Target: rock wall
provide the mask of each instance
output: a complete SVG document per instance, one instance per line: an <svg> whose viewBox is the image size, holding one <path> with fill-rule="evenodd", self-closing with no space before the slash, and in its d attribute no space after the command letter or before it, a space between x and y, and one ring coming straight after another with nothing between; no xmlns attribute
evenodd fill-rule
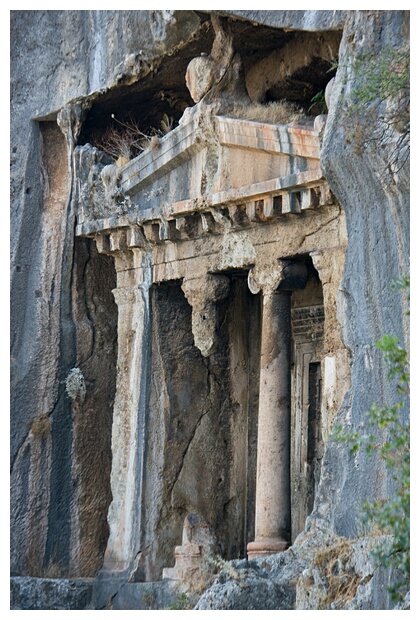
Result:
<svg viewBox="0 0 420 620"><path fill-rule="evenodd" d="M97 252L91 241L75 239L73 148L86 140L92 127L113 110L119 96L126 102L139 85L162 84L181 76L171 91L171 106L180 112L192 101L179 87L189 60L212 45L207 12L181 11L11 11L12 104L11 141L11 380L11 468L12 574L52 577L87 577L96 575L102 564L108 535L107 514L111 498L110 484L112 404L116 388L117 310L111 293L117 282L112 259ZM272 37L284 45L294 30L330 37L337 43L342 31L338 68L323 138L321 159L324 175L346 214L348 242L343 275L337 299L337 332L328 336L345 344L328 365L341 388L330 408L336 420L346 420L350 429L359 427L372 402L387 402L392 398L382 357L373 343L385 333L395 334L408 346L408 327L404 300L388 288L391 281L409 272L408 167L389 177L384 172L392 144L379 151L373 143L359 150L343 109L352 96L353 61L365 53L402 45L409 37L408 11L219 11L223 16L238 19L232 23L237 37L244 31L257 45L259 28L266 28L261 39ZM356 461L344 447L327 443L315 505L306 527L322 527L349 538L356 535L359 510L363 500L388 494L387 474L361 454ZM148 459L161 458L163 475L173 481L182 510L189 508L184 492L190 483L179 476L183 463L165 463L168 455L156 452L153 433L161 439L158 421L150 430ZM81 368L86 385L86 400L68 398L65 380L73 367ZM213 417L227 414L236 396L219 391L209 398ZM161 401L160 414L170 433L178 412L165 410L164 395L156 385L149 398ZM159 357L158 341L151 364L157 377L170 373L164 389L171 389L174 373ZM181 439L199 453L199 420L192 420ZM166 565L176 540L168 538L165 558L158 558L152 545L150 576ZM214 382L223 369L224 360L213 372L196 362L197 381ZM321 257L313 259L327 296L329 276ZM232 451L230 458L240 468L232 427L228 434ZM145 495L163 492L150 481ZM165 360L178 353L177 342L159 344L174 347ZM157 532L162 526L159 515L151 515ZM343 370L351 361L351 382ZM295 605L287 589L287 605ZM231 404L219 410L220 400ZM288 580L282 576L280 590Z"/></svg>
<svg viewBox="0 0 420 620"><path fill-rule="evenodd" d="M255 388L260 350L250 343L259 341L259 300L249 293L244 277L233 279L230 296L217 308L219 344L217 353L208 358L203 357L195 346L191 326L191 309L179 285L157 285L152 292L153 333L150 402L145 467L149 474L145 483L144 538L137 573L141 580L152 581L160 579L163 567L172 565L174 549L181 539L183 517L199 507L218 532L220 541L229 541L220 551L226 558L244 557L255 510L252 489L252 477L249 481L247 463L256 459L255 429L248 429L248 418L256 421L257 414ZM242 325L238 336L236 327ZM230 374L235 380L230 382Z"/></svg>
<svg viewBox="0 0 420 620"><path fill-rule="evenodd" d="M354 60L372 52L377 54L388 46L400 46L408 41L408 16L407 12L387 11L379 12L363 11L352 14L347 20L340 49L339 68L332 92L331 105L325 132L321 160L325 175L346 212L348 243L344 272L337 301L337 309L344 342L352 358L351 382L352 388L347 394L338 416L339 421L350 420L350 428L357 429L363 422L366 412L373 403L391 403L395 398L395 388L389 383L382 353L375 346L375 342L385 334L396 335L404 346L408 347L408 327L404 296L391 290L389 283L409 273L409 165L395 174L387 174L387 164L394 144L379 147L378 142L368 140L361 153L352 143L350 123L342 111L351 99L354 83ZM370 497L387 496L389 492L385 473L360 452L359 458L349 457L345 447L330 444L325 457L324 470L331 473L333 462L347 463L331 480L328 472L321 495L328 498L327 505L321 499L318 515L327 519L338 534L350 537L356 535L358 515L368 488ZM369 76L364 76L365 83L369 81Z"/></svg>
<svg viewBox="0 0 420 620"><path fill-rule="evenodd" d="M391 143L380 148L377 140L366 139L363 149L358 148L349 118L343 112L351 101L356 82L354 60L370 54L379 54L388 47L407 45L409 33L409 15L402 11L357 11L345 17L339 60L323 142L321 160L324 174L346 213L348 246L337 303L337 312L341 335L351 362L351 388L341 394L344 398L334 418L352 432L364 425L365 413L373 403L389 403L395 400L395 389L389 383L383 357L374 344L384 334L397 335L402 346L409 347L406 299L390 289L390 282L409 273L409 169L407 165L392 175L387 169L398 134ZM363 454L351 455L346 445L328 442L323 460L320 483L313 512L307 520L305 533L296 540L291 561L287 552L271 562L258 562L259 566L235 565L239 569L235 577L224 571L197 605L196 609L261 609L268 605L276 609L387 609L395 607L386 589L397 577L388 571L375 571L369 551L376 543L373 538L359 539L349 556L346 540L360 536L360 511L364 501L389 496L392 486L382 465ZM344 586L342 592L332 586L334 579L329 571L333 565ZM264 602L258 594L267 590L267 583L276 584ZM290 586L299 574L296 590L292 594L280 586ZM333 531L346 538L328 540ZM369 75L365 75L361 85L369 84ZM400 608L407 609L408 597ZM290 575L291 566L296 572L295 577Z"/></svg>
<svg viewBox="0 0 420 620"><path fill-rule="evenodd" d="M83 540L107 531L106 515L110 499L109 479L97 489L98 477L106 476L110 466L110 417L115 386L115 351L101 351L101 363L95 356L95 347L100 347L103 330L115 330L111 342L116 340L116 312L111 293L116 281L106 264L106 257L94 258L96 250L74 240L74 214L71 206L72 180L72 149L80 127L80 117L89 97L116 84L124 76L149 71L152 61L193 37L201 22L193 12L122 11L14 11L11 15L12 100L11 155L11 354L12 388L11 393L12 573L45 576L76 575L94 575L100 567L95 553L91 557ZM65 391L65 378L75 365L82 367L88 386L99 391L102 382L106 383L104 409L95 413L106 418L93 421L88 398L81 411L76 411ZM70 145L57 124L57 112L70 101L82 98L83 102L72 121L76 137L65 129ZM76 288L78 273L87 274L96 260L95 274L86 293ZM90 467L83 467L85 479L81 481L79 462L91 458ZM82 513L91 512L87 525L78 506L80 500L85 504ZM134 53L146 59L136 62L123 63ZM82 438L77 429L79 423L83 429Z"/></svg>

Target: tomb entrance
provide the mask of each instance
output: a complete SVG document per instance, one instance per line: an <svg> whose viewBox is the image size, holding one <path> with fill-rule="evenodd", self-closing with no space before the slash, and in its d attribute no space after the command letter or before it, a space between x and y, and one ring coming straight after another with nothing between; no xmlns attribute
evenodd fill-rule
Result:
<svg viewBox="0 0 420 620"><path fill-rule="evenodd" d="M336 390L330 370L343 353L337 325L335 303L346 247L346 227L343 213L320 171L320 129L324 123L306 119L280 124L235 118L229 110L229 93L240 93L240 62L233 52L227 61L225 51L210 68L207 83L197 88L196 62L188 73L198 103L185 111L177 127L129 162L110 163L100 150L88 144L77 147L75 199L78 205L77 236L95 239L99 253L113 257L116 273L115 299L118 307L118 356L112 439L111 503L108 518L110 532L103 569L106 574L124 574L137 581L160 580L163 569L173 565L174 548L180 544L185 516L198 513L214 532L223 558L257 557L286 549L304 527L306 517L313 509L319 470L322 465L323 436L334 413L335 399L325 398ZM222 82L229 75L230 91Z"/></svg>

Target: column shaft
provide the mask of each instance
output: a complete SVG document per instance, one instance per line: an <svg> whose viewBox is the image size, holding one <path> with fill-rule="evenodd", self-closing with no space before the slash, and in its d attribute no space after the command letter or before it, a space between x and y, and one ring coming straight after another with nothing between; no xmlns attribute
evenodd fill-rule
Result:
<svg viewBox="0 0 420 620"><path fill-rule="evenodd" d="M284 550L288 546L290 538L290 301L291 291L283 291L268 292L263 299L259 413L258 428L257 469L255 541L248 544L248 554L250 558L264 556Z"/></svg>

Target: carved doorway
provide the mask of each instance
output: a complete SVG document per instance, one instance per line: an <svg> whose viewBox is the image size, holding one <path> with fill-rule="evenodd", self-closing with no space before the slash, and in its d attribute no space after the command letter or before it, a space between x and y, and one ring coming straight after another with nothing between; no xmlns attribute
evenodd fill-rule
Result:
<svg viewBox="0 0 420 620"><path fill-rule="evenodd" d="M308 266L309 279L305 290L293 292L291 313L292 329L292 367L291 371L292 393L291 438L291 499L292 543L305 526L306 517L312 512L317 487L324 448L321 429L321 411L322 389L321 364L324 341L324 309L321 283L311 262Z"/></svg>

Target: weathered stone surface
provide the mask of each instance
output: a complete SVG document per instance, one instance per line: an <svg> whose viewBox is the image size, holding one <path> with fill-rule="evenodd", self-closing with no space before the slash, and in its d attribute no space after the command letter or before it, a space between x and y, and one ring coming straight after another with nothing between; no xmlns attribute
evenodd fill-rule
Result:
<svg viewBox="0 0 420 620"><path fill-rule="evenodd" d="M195 103L199 102L214 84L215 62L213 58L205 56L193 59L189 64L187 68L186 79L186 84Z"/></svg>
<svg viewBox="0 0 420 620"><path fill-rule="evenodd" d="M78 526L72 528L71 541L71 574L83 577L95 575L102 565L105 548L109 533L107 515L111 497L110 478L112 457L111 446L112 412L116 386L117 340L117 308L111 290L116 282L115 269L110 257L98 254L94 240L76 239L75 250L72 295L77 353L76 364L83 376L86 386L86 395L82 403L73 401L72 476L78 483L74 498L73 517Z"/></svg>
<svg viewBox="0 0 420 620"><path fill-rule="evenodd" d="M156 582L141 583L127 582L121 579L113 579L108 576L106 579L100 578L96 579L93 585L93 594L90 609L111 611L126 610L162 610L171 609L176 603L179 597L179 593L169 580L163 580Z"/></svg>
<svg viewBox="0 0 420 620"><path fill-rule="evenodd" d="M363 414L373 401L388 402L392 397L384 377L383 361L373 345L374 341L389 330L398 334L401 342L407 342L407 329L398 296L389 291L389 282L408 271L408 219L403 213L405 204L408 199L407 170L401 172L396 183L377 171L385 170L387 153L379 157L374 144L357 156L351 152L352 144L348 137L349 128L342 113L344 103L351 95L351 78L340 70L334 84L322 153L323 168L335 194L345 209L349 244L337 302L341 336L345 345L336 359L325 357L326 402L330 401L331 412L335 410L334 419L347 419L349 429L357 429L363 421ZM366 498L368 485L371 497L386 492L386 475L360 453L356 464L345 446L327 445L327 453L324 458L319 491L314 512L307 523L314 523L321 516L337 531L346 536L354 535L362 497ZM379 28L385 30L388 42L395 44L407 37L407 17L401 11L392 15L372 13L359 13L348 20L340 53L343 68L350 66L349 59L371 47L379 49ZM374 541L363 539L354 545L354 564L361 580L353 597L342 605L347 609L388 609L393 605L386 590L392 576L377 571L374 576L370 556L366 552ZM302 609L316 609L321 601L309 598L319 595L321 585L311 582L305 593L301 581L296 606ZM209 603L217 592L210 590L197 607L237 604L237 599L225 588L223 596L218 591L217 602ZM342 395L350 388L341 407L336 408L331 400L336 398L336 390L328 387L330 376ZM340 379L335 375L351 362L351 387L347 378ZM323 283L328 281L315 254L314 259ZM309 529L307 536L308 543L316 549L317 541ZM292 547L298 555L302 539ZM328 609L338 608L336 602L330 600ZM355 47L355 37L363 45L362 49ZM319 541L318 549L325 545L325 541ZM390 316L399 317L396 323ZM304 571L303 580L310 574Z"/></svg>
<svg viewBox="0 0 420 620"><path fill-rule="evenodd" d="M121 305L119 331L120 347L113 438L114 465L111 480L113 498L108 517L111 532L103 570L133 575L137 579L156 579L171 556L179 527L179 513L200 510L211 523L215 523L224 540L225 554L243 553L245 530L249 531L253 497L247 493L254 472L245 463L255 463L255 450L245 428L252 425L246 411L247 390L241 393L239 425L220 424L219 418L236 410L236 378L228 371L230 362L242 366L245 381L255 380L249 364L247 349L256 344L238 341L236 324L246 315L249 302L244 295L234 311L237 295L227 275L213 275L226 269L250 269L261 281L252 290L266 289L274 274L273 257L312 251L321 244L335 248L345 246L345 230L341 210L330 195L318 167L319 144L316 134L308 128L270 125L215 116L213 108L200 105L169 135L162 139L158 151L144 153L118 170L118 179L107 174L104 192L87 193L101 207L107 194L117 185L130 195L131 207L127 213L98 218L96 206L85 201L79 211L78 235L96 234L100 250L115 257L119 281L115 294ZM134 303L124 285L134 277L158 284L152 291L152 321L133 323L129 317ZM289 290L306 284L305 263L296 263L296 271L304 269L305 279L292 274L294 265L287 263L283 277L272 280L271 294L279 284ZM135 445L145 451L147 477L135 487L137 467L140 482L142 463L129 456ZM127 494L127 488L143 493L148 510L135 516L134 495ZM126 538L118 534L129 514L142 533L137 539L136 529L125 528ZM146 407L138 418L136 380L143 375L141 407ZM243 163L248 150L253 162L252 185ZM90 185L82 153L90 160L91 150L82 148L80 171ZM290 532L286 488L283 530ZM223 517L227 496L233 520ZM268 391L265 409L270 411L274 390ZM143 309L134 313L137 317L148 316L147 301ZM280 232L287 221L291 235L285 238ZM188 185L177 183L185 174L192 180ZM283 479L288 478L289 462L285 458ZM177 281L183 279L184 300L180 295ZM238 350L238 359L228 358L227 351ZM126 332L132 341L145 346L126 345ZM279 378L272 371L270 382L276 386ZM206 365L197 353L197 348L210 361ZM132 407L127 405L128 395L135 396ZM129 442L126 429L136 430ZM267 351L276 343L266 342L263 349ZM331 291L339 284L330 277ZM136 228L141 233L137 241L132 234ZM281 435L290 423L287 415ZM246 500L246 509L241 513L239 506ZM191 330L196 348L191 350ZM211 429L221 427L218 437ZM146 286L143 291L146 299L150 289ZM151 377L153 382L148 401Z"/></svg>
<svg viewBox="0 0 420 620"><path fill-rule="evenodd" d="M234 15L243 19L279 28L309 31L339 30L343 27L349 11L337 10L332 11L312 10L285 11L281 10L268 11L266 10L239 10L235 11L217 11L218 13L226 15Z"/></svg>
<svg viewBox="0 0 420 620"><path fill-rule="evenodd" d="M150 70L147 60L165 53L190 38L201 22L193 12L181 12L176 18L172 11L157 12L139 11L121 13L89 11L11 11L12 98L11 159L12 190L11 201L11 302L12 430L11 434L12 572L40 575L53 568L55 574L82 574L78 560L72 556L85 536L97 537L84 525L81 540L76 507L81 496L91 524L98 518L93 530L106 532L107 489L97 485L99 477L108 475L109 465L102 460L105 451L110 457L110 440L104 425L102 436L109 439L106 447L98 436L102 427L97 422L86 435L87 429L101 410L107 417L112 406L112 376L102 372L98 358L89 351L89 341L100 346L102 328L92 319L90 301L98 308L98 291L87 291L87 316L80 307L73 316L70 285L74 250L72 209L69 202L72 183L71 153L66 154L66 142L55 120L58 111L70 101L87 96L124 79L133 79ZM87 392L98 397L102 381L106 384L104 409L99 404L93 419L83 421L83 439L76 433L73 437L73 425L78 425L80 415L75 416L65 392L64 380L77 361L96 364L96 373L90 366ZM87 448L91 456L89 471L83 466L85 481L96 478L95 484L79 485L78 445L82 462ZM95 552L90 563L84 565L83 574L93 575L99 569ZM76 107L80 121L90 104L84 101ZM83 293L79 290L79 302L83 308ZM81 341L84 352L76 353ZM102 353L104 362L109 352L105 349ZM78 340L77 331L85 334ZM90 411L86 404L84 416Z"/></svg>
<svg viewBox="0 0 420 620"><path fill-rule="evenodd" d="M380 150L375 142L368 144L364 150L356 154L348 137L351 128L342 108L351 97L353 86L351 60L370 50L380 51L385 39L388 45L401 45L408 37L408 14L403 11L384 13L374 12L355 12L347 21L340 50L339 69L333 86L321 157L323 169L334 193L345 210L348 242L344 271L337 298L337 312L343 341L350 355L351 363L351 388L337 417L349 430L359 428L364 418L364 414L373 402L382 403L391 402L393 387L387 382L383 358L373 344L385 333L396 334L402 344L407 345L408 333L407 318L404 314L401 297L390 289L391 281L409 272L408 166L393 178L385 174L386 163L392 144ZM357 515L368 488L371 496L389 493L385 473L361 452L356 464L343 445L328 446L320 495L325 498L318 508L340 535L353 536L356 532ZM345 466L335 475L331 467L333 462L341 462ZM327 502L325 492L331 497Z"/></svg>
<svg viewBox="0 0 420 620"><path fill-rule="evenodd" d="M239 583L235 580L223 584L224 578L219 576L217 584L208 590L206 594L193 609L200 610L290 610L294 608L294 596L293 589L278 585L274 580L253 574L253 570L248 570L243 577L239 577L244 580Z"/></svg>
<svg viewBox="0 0 420 620"><path fill-rule="evenodd" d="M144 502L149 508L144 514L144 536L140 547L138 575L142 579L160 579L163 568L172 565L174 548L181 540L184 515L198 508L210 525L216 524L222 553L232 557L243 553L246 528L255 510L252 497L247 500L248 475L245 461L255 459L255 443L246 437L248 409L256 413L255 390L259 351L251 349L249 359L246 353L257 330L251 317L258 321L259 310L258 301L250 294L242 277L231 281L229 297L223 301L218 312L218 346L215 353L205 359L196 346L191 329L191 309L179 284L162 284L153 286L151 299L153 316L151 364L151 385L149 407L153 414L148 426L145 467L149 473L144 486ZM227 377L234 376L236 368L238 381L230 384ZM239 335L235 328L239 321L242 326Z"/></svg>
<svg viewBox="0 0 420 620"><path fill-rule="evenodd" d="M93 585L92 581L85 580L51 579L45 579L26 577L11 577L11 593L10 610L82 610L89 609L92 597Z"/></svg>
<svg viewBox="0 0 420 620"><path fill-rule="evenodd" d="M328 110L330 106L331 92L334 84L335 78L332 78L328 83L326 88L325 91L325 101L327 108Z"/></svg>
<svg viewBox="0 0 420 620"><path fill-rule="evenodd" d="M136 101L144 114L146 101L170 101L178 116L190 101L183 80L188 61L210 51L215 32L195 11L13 11L12 16L12 244L12 435L11 464L12 570L16 575L95 576L104 559L104 573L119 573L121 585L125 579L157 579L169 564L186 514L200 511L225 542L224 557L242 556L254 533L257 417L261 319L259 301L246 290L245 273L284 256L309 262L323 293L308 300L324 307L323 351L318 356L322 378L321 429L325 446L312 515L308 516L305 535L267 569L260 563L246 567L251 588L236 577L216 584L218 595L199 604L204 608L275 609L318 606L321 600L302 581L296 601L292 577L312 569L318 543L325 545L333 534L354 537L362 501L388 495L390 485L383 467L361 454L355 459L345 447L327 441L335 421L345 422L347 430L358 429L371 402L389 402L392 397L382 357L373 344L384 333L395 334L408 346L408 321L404 301L388 288L390 281L409 272L408 166L393 175L384 173L393 144L367 143L357 150L345 106L353 94L353 59L408 41L408 11L221 11L233 34L233 50L243 54L243 77L235 55L220 85L230 104L241 95L236 85L244 83L255 100L284 95L298 101L320 50L325 52L315 87L324 89L331 75L325 73L336 54L341 33L338 71L330 92L327 118L297 128L216 116L219 104L187 109L179 126L153 148L119 169L113 165L100 176L107 159L85 144L99 126L104 129L117 101ZM194 344L191 307L181 288L181 280L206 278L208 274L230 279L230 289L213 318L207 359ZM370 577L358 568L368 566L365 551L355 546L353 566L363 581L345 608L385 608L391 604L383 594L392 575ZM73 367L84 373L86 400L73 403L65 393L65 380ZM77 235L96 237L99 255L90 239L75 239L74 226L78 210ZM325 525L320 539L312 527L319 521ZM286 89L289 68L294 78ZM256 59L245 52L256 49ZM310 60L300 53L310 49Z"/></svg>
<svg viewBox="0 0 420 620"><path fill-rule="evenodd" d="M174 567L163 569L162 577L176 582L179 591L186 592L195 592L207 582L211 578L215 571L215 567L212 561L220 551L217 541L213 531L203 517L197 514L187 515L184 521L182 536L182 545L176 547L174 553L175 559L175 563Z"/></svg>
<svg viewBox="0 0 420 620"><path fill-rule="evenodd" d="M232 561L219 574L214 583L202 596L195 608L203 610L218 609L287 609L310 610L352 610L392 609L396 607L387 590L392 580L391 572L377 567L370 554L382 537L363 537L356 541L340 538L328 530L316 526L300 535L291 548L283 553L251 561Z"/></svg>
<svg viewBox="0 0 420 620"><path fill-rule="evenodd" d="M195 609L208 610L215 609L228 610L239 609L248 610L267 609L290 610L295 608L296 590L295 583L299 573L305 568L305 563L297 557L286 552L255 560L249 561L243 560L231 562L220 572L211 588L206 591L197 604Z"/></svg>
<svg viewBox="0 0 420 620"><path fill-rule="evenodd" d="M253 65L246 73L246 85L250 98L253 102L264 101L268 93L272 97L292 100L294 96L294 88L289 77L309 72L315 57L319 63L325 63L325 72L331 68L331 64L337 57L342 33L329 33L328 39L321 33L308 34L303 38L295 38L280 48Z"/></svg>
<svg viewBox="0 0 420 620"><path fill-rule="evenodd" d="M218 276L208 275L202 278L188 279L184 278L182 289L192 309L192 331L194 335L194 344L202 353L206 357L215 351L217 344L217 326L218 322L217 318L216 303L221 301L229 295L229 279L225 276Z"/></svg>
<svg viewBox="0 0 420 620"><path fill-rule="evenodd" d="M142 256L138 248L127 248L125 235L119 235L117 231L111 238L109 253L118 253L115 262L117 275L116 287L113 292L118 309L118 352L116 389L112 425L112 452L113 466L110 476L112 499L109 509L109 537L103 565L108 572L125 572L129 574L135 569L134 561L139 545L141 512L138 508L138 501L142 494L144 451L145 417L147 382L150 371L149 355L142 355L143 348L147 349L151 321L148 295L151 283L148 256ZM127 250L120 255L118 251L121 247ZM130 373L122 372L125 368L130 368Z"/></svg>

